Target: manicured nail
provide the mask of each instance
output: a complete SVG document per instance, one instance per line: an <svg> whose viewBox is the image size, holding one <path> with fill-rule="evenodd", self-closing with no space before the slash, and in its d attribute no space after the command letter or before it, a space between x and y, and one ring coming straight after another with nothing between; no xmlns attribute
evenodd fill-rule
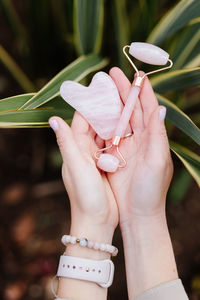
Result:
<svg viewBox="0 0 200 300"><path fill-rule="evenodd" d="M57 131L59 128L59 126L56 120L54 119L50 119L49 122L50 127L55 131Z"/></svg>
<svg viewBox="0 0 200 300"><path fill-rule="evenodd" d="M166 107L162 107L159 112L159 120L162 121L165 119L166 115Z"/></svg>

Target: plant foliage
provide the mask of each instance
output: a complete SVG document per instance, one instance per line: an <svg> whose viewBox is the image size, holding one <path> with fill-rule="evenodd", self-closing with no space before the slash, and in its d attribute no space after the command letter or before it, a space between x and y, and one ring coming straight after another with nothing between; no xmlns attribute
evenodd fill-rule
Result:
<svg viewBox="0 0 200 300"><path fill-rule="evenodd" d="M73 109L63 101L59 95L60 84L67 79L78 81L85 79L88 74L108 66L109 62L119 64L128 75L131 68L122 55L122 47L133 40L144 41L158 45L168 51L174 62L173 69L150 78L160 104L167 106L168 133L170 137L171 149L184 165L195 180L200 186L200 159L197 148L200 143L200 130L193 121L193 112L196 120L200 120L200 114L198 101L199 97L200 73L200 56L199 52L200 42L200 0L181 0L164 12L162 17L158 20L159 9L163 10L162 3L157 0L132 2L127 0L114 0L110 2L102 0L47 1L43 0L36 2L32 0L25 1L28 18L35 20L34 26L30 25L24 26L15 10L14 1L8 0L3 0L0 7L5 13L11 29L14 33L19 51L19 55L26 57L29 67L33 69L35 65L44 73L47 60L49 65L54 64L52 57L64 57L67 62L74 61L66 66L62 63L62 70L45 84L43 88L35 92L37 88L36 80L30 81L30 74L26 74L10 55L7 50L0 46L0 56L4 65L18 82L24 91L29 93L6 98L0 101L0 127L48 127L48 117L55 115L60 116L70 123L73 116ZM52 46L52 52L43 53L42 49L48 49L55 43L57 48ZM142 69L147 70L147 65L139 65ZM45 45L45 36L49 43ZM35 45L34 52L30 45ZM151 11L151 18L148 17Z"/></svg>

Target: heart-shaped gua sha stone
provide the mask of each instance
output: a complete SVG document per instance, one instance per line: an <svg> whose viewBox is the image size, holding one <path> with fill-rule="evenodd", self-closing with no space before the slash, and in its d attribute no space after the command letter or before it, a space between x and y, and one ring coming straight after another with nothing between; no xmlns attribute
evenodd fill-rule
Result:
<svg viewBox="0 0 200 300"><path fill-rule="evenodd" d="M97 72L94 76L89 86L87 87L73 81L67 81L63 82L60 89L60 93L63 99L82 115L88 122L94 130L102 139L106 140L112 138L119 119L121 114L122 108L122 104L115 84L111 78L107 73L103 72Z"/></svg>

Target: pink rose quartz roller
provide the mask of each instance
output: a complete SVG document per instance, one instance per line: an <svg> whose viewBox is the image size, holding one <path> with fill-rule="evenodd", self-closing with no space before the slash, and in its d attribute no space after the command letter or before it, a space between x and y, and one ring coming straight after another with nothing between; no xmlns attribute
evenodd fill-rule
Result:
<svg viewBox="0 0 200 300"><path fill-rule="evenodd" d="M121 139L123 138L136 102L141 89L141 86L145 77L145 76L168 69L172 67L173 63L169 58L169 54L160 48L154 45L146 43L134 42L129 45L123 46L123 51L125 55L135 70L137 75L134 84L131 88L129 95L122 112L115 131L114 136L112 140L112 144L105 148L97 150L95 154L95 158L97 159L97 166L104 171L109 172L115 172L118 168L122 168L126 166L126 161L121 153L119 149L119 144ZM141 77L137 68L126 52L126 48L129 48L129 53L135 58L141 61L149 64L158 65L165 65L168 61L170 64L169 66L152 71L145 74ZM121 163L118 158L113 155L106 153L101 153L115 146L121 161Z"/></svg>

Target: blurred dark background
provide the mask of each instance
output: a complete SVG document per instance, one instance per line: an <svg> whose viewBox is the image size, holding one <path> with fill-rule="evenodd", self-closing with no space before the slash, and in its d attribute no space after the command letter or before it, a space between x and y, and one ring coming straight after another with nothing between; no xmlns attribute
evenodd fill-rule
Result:
<svg viewBox="0 0 200 300"><path fill-rule="evenodd" d="M1 220L0 235L0 264L1 268L0 277L0 298L7 300L30 299L53 299L49 288L51 279L56 273L58 260L63 248L60 242L61 235L69 231L70 217L69 201L61 179L61 159L58 151L54 134L50 129L0 129L0 216ZM15 25L0 5L0 13L1 43L24 72L26 73L36 90L40 88L59 71L77 57L75 50L72 43L73 36L72 15L68 13L63 18L58 18L62 12L61 2L65 8L66 12L72 10L73 1L31 1L17 0L12 3L26 32L24 32L25 40L18 36ZM191 300L200 299L200 211L199 190L197 186L177 159L174 157L176 176L176 191L170 191L167 203L168 222L180 275ZM133 29L133 39L142 36L144 41L156 23L173 4L174 1L161 1L152 1L151 8L154 12L154 17L144 21L143 6L139 5L139 1L129 1L127 5L132 6L134 2L140 14L142 26ZM117 229L113 243L120 249L119 254L115 260L116 269L114 283L109 290L109 299L127 299L122 241L119 229ZM4 65L0 63L0 90L1 98L23 93L24 91ZM118 63L117 56L108 36L112 34L112 26L108 12L105 16L106 23L105 28L107 32L103 45L103 53L111 58L110 67ZM107 12L112 11L107 0ZM64 27L67 33L62 30Z"/></svg>

